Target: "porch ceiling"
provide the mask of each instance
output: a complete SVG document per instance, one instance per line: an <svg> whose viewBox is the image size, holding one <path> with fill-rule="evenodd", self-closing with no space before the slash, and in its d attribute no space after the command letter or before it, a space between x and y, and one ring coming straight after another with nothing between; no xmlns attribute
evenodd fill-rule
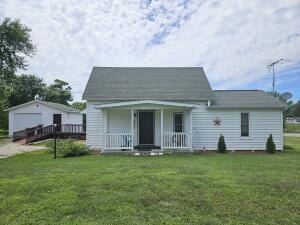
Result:
<svg viewBox="0 0 300 225"><path fill-rule="evenodd" d="M113 103L98 105L97 104L96 108L101 109L118 107L127 106L133 106L137 105L150 104L162 106L181 107L190 109L195 107L195 105L191 104L175 102L164 101L150 100L141 100L137 101L129 101L123 102Z"/></svg>

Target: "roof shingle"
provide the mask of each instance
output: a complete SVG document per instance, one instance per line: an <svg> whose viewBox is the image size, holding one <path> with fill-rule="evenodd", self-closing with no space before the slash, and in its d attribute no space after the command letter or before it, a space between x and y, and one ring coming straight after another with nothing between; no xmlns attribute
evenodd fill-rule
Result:
<svg viewBox="0 0 300 225"><path fill-rule="evenodd" d="M215 96L215 99L213 100L210 108L285 108L286 104L278 99L274 97L270 94L263 91L257 90L214 90L213 92Z"/></svg>
<svg viewBox="0 0 300 225"><path fill-rule="evenodd" d="M55 108L59 110L71 113L80 113L80 110L76 109L72 107L57 103L43 101L41 100L32 100L34 101L27 102L23 104L19 105L6 109L6 111L10 111L16 109L30 104L36 102L36 103L40 103L50 107Z"/></svg>
<svg viewBox="0 0 300 225"><path fill-rule="evenodd" d="M213 99L213 94L210 85L204 72L203 68L199 67L94 67L91 74L83 95L83 99L88 100L141 100L145 99L160 100L204 100Z"/></svg>

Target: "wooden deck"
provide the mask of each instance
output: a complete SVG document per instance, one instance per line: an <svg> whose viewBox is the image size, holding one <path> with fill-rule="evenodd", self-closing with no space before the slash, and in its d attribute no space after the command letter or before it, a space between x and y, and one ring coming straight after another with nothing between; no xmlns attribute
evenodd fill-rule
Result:
<svg viewBox="0 0 300 225"><path fill-rule="evenodd" d="M48 126L43 127L39 126L20 131L14 132L13 135L13 141L18 141L22 140L22 143L26 144L32 142L39 141L47 139L52 138L55 136L58 138L64 139L71 138L76 139L85 140L86 136L85 128L80 124L65 124L61 125L57 125L55 128L53 124Z"/></svg>

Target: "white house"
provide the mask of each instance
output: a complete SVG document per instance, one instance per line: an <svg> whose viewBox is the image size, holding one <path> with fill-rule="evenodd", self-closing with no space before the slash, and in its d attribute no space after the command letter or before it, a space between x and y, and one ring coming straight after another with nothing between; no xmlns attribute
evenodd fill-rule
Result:
<svg viewBox="0 0 300 225"><path fill-rule="evenodd" d="M45 126L53 124L82 124L82 115L79 110L75 109L71 107L56 103L49 102L38 100L34 100L8 109L9 113L9 135L12 136L13 132L23 130L27 128L34 127L38 125L42 125Z"/></svg>
<svg viewBox="0 0 300 225"><path fill-rule="evenodd" d="M265 150L267 138L271 133L278 150L283 150L283 110L286 105L266 92L255 90L212 90L203 69L194 67L164 68L137 68L133 67L123 68L94 67L91 74L83 95L83 99L87 100L87 145L95 149L107 151L142 149L181 150L216 150L219 136L224 135L228 150Z"/></svg>

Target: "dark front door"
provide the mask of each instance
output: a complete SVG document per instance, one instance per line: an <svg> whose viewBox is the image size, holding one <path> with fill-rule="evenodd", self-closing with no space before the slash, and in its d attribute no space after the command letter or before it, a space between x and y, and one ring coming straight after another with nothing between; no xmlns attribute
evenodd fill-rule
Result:
<svg viewBox="0 0 300 225"><path fill-rule="evenodd" d="M61 131L61 120L62 122L61 114L53 114L53 124L56 124L57 125L55 129L56 133L57 132Z"/></svg>
<svg viewBox="0 0 300 225"><path fill-rule="evenodd" d="M138 115L139 123L139 144L144 145L151 144L149 145L154 144L154 113L150 111L147 111L143 112L139 112L139 117Z"/></svg>

